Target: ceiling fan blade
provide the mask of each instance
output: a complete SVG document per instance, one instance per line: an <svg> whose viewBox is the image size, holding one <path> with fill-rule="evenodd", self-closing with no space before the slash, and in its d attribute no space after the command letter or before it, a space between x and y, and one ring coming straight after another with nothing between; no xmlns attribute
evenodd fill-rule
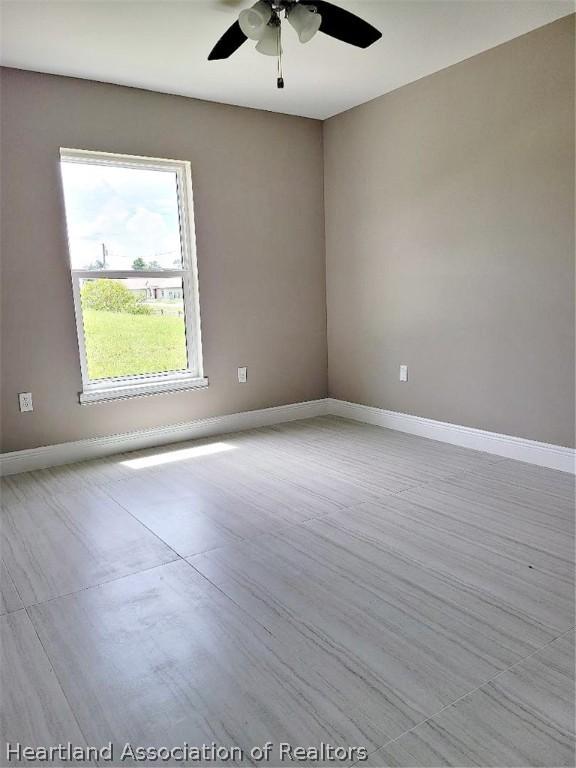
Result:
<svg viewBox="0 0 576 768"><path fill-rule="evenodd" d="M248 39L242 31L239 25L238 21L235 21L218 41L208 56L208 60L215 60L228 58L233 53Z"/></svg>
<svg viewBox="0 0 576 768"><path fill-rule="evenodd" d="M303 2L303 4L314 6L321 15L322 19L319 31L349 44L362 48L368 47L381 38L382 33L370 24L354 14L331 3L324 0L311 0L311 2Z"/></svg>

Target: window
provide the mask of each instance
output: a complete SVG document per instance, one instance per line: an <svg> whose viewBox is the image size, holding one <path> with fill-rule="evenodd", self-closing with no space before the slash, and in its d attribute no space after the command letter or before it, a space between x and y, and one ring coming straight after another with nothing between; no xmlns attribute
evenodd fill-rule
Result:
<svg viewBox="0 0 576 768"><path fill-rule="evenodd" d="M82 403L205 386L208 380L203 377L190 165L186 162L66 149L61 149L60 156L83 387L80 397Z"/></svg>

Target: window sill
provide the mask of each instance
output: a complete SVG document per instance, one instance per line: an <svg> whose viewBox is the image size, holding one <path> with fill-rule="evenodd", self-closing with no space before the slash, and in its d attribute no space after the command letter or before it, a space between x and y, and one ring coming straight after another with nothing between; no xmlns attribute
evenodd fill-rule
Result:
<svg viewBox="0 0 576 768"><path fill-rule="evenodd" d="M204 388L208 387L208 378L190 377L146 381L141 383L133 383L107 387L102 387L85 390L79 394L80 404L85 405L99 402L131 398L135 397L193 389Z"/></svg>

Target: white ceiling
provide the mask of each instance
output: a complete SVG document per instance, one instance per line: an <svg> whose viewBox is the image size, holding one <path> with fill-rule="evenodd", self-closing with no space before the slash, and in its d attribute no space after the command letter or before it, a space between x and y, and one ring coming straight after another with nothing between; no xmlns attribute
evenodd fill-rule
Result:
<svg viewBox="0 0 576 768"><path fill-rule="evenodd" d="M319 34L309 44L301 45L291 27L283 22L284 72L286 87L282 92L275 88L276 60L256 53L250 40L228 60L207 62L207 55L218 38L237 17L239 10L252 4L255 0L240 0L234 8L232 0L1 0L1 39L0 62L7 66L79 77L251 107L324 119L574 12L574 0L335 0L336 4L354 12L382 30L382 39L364 51Z"/></svg>

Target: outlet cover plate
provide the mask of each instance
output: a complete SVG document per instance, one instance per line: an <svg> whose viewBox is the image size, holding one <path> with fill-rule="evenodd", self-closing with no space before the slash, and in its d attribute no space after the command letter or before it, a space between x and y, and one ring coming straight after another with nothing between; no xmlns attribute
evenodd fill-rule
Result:
<svg viewBox="0 0 576 768"><path fill-rule="evenodd" d="M18 394L20 413L29 412L33 411L33 406L32 393L29 392L25 393L20 393Z"/></svg>

